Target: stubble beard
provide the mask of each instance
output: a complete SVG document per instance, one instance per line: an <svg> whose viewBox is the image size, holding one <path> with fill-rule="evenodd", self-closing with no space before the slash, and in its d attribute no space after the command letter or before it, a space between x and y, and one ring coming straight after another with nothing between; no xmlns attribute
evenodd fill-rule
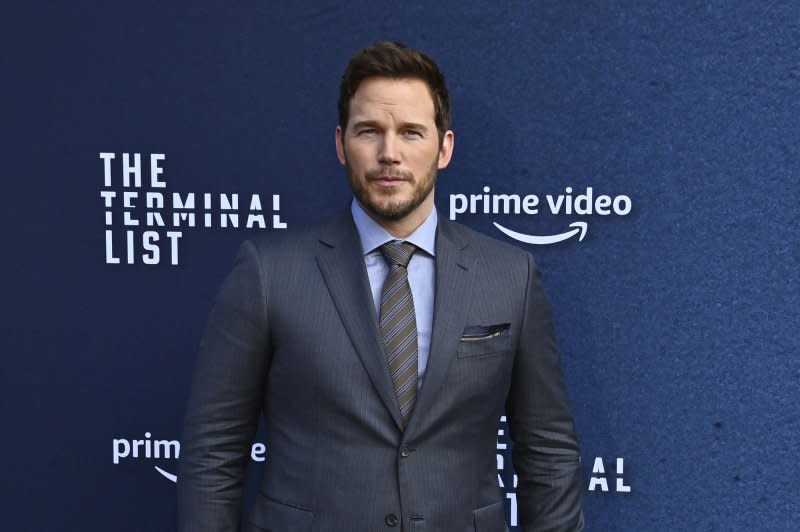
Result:
<svg viewBox="0 0 800 532"><path fill-rule="evenodd" d="M409 172L403 172L395 170L388 170L384 167L367 171L363 181L354 178L352 169L346 159L345 164L351 188L357 200L372 216L378 220L390 222L396 222L405 218L413 212L427 199L434 189L438 167L438 160L434 161L430 169L421 180ZM382 175L390 175L404 178L413 185L413 192L411 197L406 200L390 198L382 202L374 201L370 194L368 185L371 179L374 179ZM388 190L385 194L394 195L399 195Z"/></svg>

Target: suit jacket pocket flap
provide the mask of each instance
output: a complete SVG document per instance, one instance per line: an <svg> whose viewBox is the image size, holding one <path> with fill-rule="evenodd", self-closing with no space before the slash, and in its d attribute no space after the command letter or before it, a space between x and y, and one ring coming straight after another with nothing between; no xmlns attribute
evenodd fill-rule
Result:
<svg viewBox="0 0 800 532"><path fill-rule="evenodd" d="M464 328L458 347L458 358L464 358L500 354L509 351L511 347L510 336L507 332L511 324L505 323L503 324L484 326L468 326Z"/></svg>
<svg viewBox="0 0 800 532"><path fill-rule="evenodd" d="M462 340L467 341L473 340L474 341L478 341L500 335L510 327L510 323L501 323L503 324L489 325L473 325L465 327L462 333Z"/></svg>
<svg viewBox="0 0 800 532"><path fill-rule="evenodd" d="M253 507L250 517L250 522L262 530L273 532L310 532L314 514L308 510L280 503L259 494Z"/></svg>

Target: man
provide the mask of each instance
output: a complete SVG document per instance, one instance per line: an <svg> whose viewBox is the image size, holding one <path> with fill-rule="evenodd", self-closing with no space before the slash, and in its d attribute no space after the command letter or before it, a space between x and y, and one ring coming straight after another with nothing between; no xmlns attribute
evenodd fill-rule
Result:
<svg viewBox="0 0 800 532"><path fill-rule="evenodd" d="M335 141L338 158L345 167L355 196L350 209L333 219L304 231L245 243L213 309L203 340L186 418L178 486L181 531L238 531L244 467L261 412L265 421L268 453L261 489L250 516L250 530L293 531L504 531L506 527L496 468L496 429L504 409L513 439L519 518L525 530L579 530L583 528L577 446L549 310L531 255L438 217L433 203L436 172L449 164L454 145L447 88L436 64L426 55L397 43L379 43L353 56L342 79Z"/></svg>

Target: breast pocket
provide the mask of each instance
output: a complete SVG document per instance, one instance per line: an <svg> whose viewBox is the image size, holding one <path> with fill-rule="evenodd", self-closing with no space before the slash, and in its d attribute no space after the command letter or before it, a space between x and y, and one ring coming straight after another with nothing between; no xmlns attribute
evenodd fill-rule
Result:
<svg viewBox="0 0 800 532"><path fill-rule="evenodd" d="M496 356L509 353L512 349L511 335L509 333L510 324L504 323L495 325L481 326L469 326L465 327L460 340L457 354L458 358L488 357L492 356Z"/></svg>

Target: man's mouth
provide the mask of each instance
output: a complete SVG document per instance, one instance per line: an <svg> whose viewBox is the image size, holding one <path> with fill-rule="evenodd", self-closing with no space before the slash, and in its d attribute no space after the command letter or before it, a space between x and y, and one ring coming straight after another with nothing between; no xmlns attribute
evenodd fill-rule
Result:
<svg viewBox="0 0 800 532"><path fill-rule="evenodd" d="M413 180L410 175L404 175L392 172L390 173L384 173L380 171L375 172L368 172L366 176L367 180L383 186L393 186L398 185L404 182L412 182Z"/></svg>
<svg viewBox="0 0 800 532"><path fill-rule="evenodd" d="M402 182L409 181L409 179L403 177L397 176L377 176L372 180L384 183L398 183Z"/></svg>

